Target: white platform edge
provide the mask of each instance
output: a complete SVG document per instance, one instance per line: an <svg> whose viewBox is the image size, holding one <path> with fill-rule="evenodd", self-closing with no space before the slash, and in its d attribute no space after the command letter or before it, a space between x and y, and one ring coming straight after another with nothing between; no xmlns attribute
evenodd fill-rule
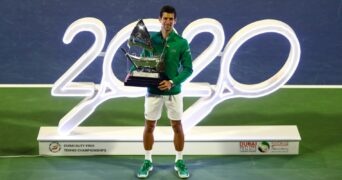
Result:
<svg viewBox="0 0 342 180"><path fill-rule="evenodd" d="M220 141L263 140L276 141L280 140L293 141L300 141L301 138L296 125L285 125L281 126L277 125L278 126L197 126L193 128L186 134L185 139L187 141ZM77 127L70 135L66 136L59 135L57 131L57 127L41 127L39 133L37 140L40 141L113 141L142 141L142 136L144 127L140 126L117 126L105 127L100 126L96 127ZM168 126L160 126L156 128L154 133L155 141L172 141L173 137L172 127Z"/></svg>
<svg viewBox="0 0 342 180"><path fill-rule="evenodd" d="M192 155L284 155L294 155L299 153L299 143L301 139L298 130L296 126L196 126L186 136L186 145L183 154ZM78 127L70 136L60 136L57 132L57 127L41 127L37 140L39 141L39 155L64 156L101 155L141 155L144 153L142 139L143 127L137 126L129 126L123 127ZM153 154L158 155L170 155L174 154L174 149L172 139L173 133L171 127L167 126L156 127L155 134L155 143L153 149ZM264 142L269 143L270 149L266 152L261 152L258 148Z"/></svg>

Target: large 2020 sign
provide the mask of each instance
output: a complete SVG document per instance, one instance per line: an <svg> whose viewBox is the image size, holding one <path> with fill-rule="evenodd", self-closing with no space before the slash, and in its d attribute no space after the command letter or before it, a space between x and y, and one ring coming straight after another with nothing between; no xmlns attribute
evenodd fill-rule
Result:
<svg viewBox="0 0 342 180"><path fill-rule="evenodd" d="M208 18L204 18L195 21L188 25L181 35L190 43L196 35L203 33L212 33L213 39L209 46L193 61L193 66L194 72L183 85L183 96L201 97L194 104L184 111L182 121L185 132L187 132L209 114L216 105L225 100L239 97L254 98L264 96L277 90L288 81L295 71L298 65L300 57L300 45L297 37L294 31L286 24L277 20L273 20L269 19L257 21L244 27L234 34L225 47L224 46L225 39L223 27L218 21ZM91 47L56 81L52 89L52 96L85 96L86 98L77 105L60 120L58 130L60 134L67 135L91 115L100 104L109 99L121 97L140 97L146 95L146 88L130 87L124 86L123 82L118 79L113 72L112 63L114 56L122 44L124 44L128 39L132 30L137 22L133 22L122 29L116 34L110 42L105 52L102 78L100 85L78 82L72 82L84 69L100 55L104 46L106 37L106 27L99 19L87 17L78 20L72 23L67 29L64 35L63 42L69 44L77 34L86 31L90 32L95 36L95 40ZM268 79L259 83L253 84L243 84L235 80L230 72L230 65L236 52L245 42L254 37L266 33L277 33L286 37L290 44L290 51L287 60L277 73ZM216 85L211 85L208 83L194 83L190 81L198 74L219 55L221 55L220 73ZM161 26L158 19L144 19L145 23L149 31L159 31Z"/></svg>

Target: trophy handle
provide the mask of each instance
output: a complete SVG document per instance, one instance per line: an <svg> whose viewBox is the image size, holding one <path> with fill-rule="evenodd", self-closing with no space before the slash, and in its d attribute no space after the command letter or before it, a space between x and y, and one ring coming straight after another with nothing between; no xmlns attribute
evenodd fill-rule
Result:
<svg viewBox="0 0 342 180"><path fill-rule="evenodd" d="M138 69L137 65L136 65L127 52L124 48L121 48L121 49L124 53L128 60L131 62L135 69Z"/></svg>

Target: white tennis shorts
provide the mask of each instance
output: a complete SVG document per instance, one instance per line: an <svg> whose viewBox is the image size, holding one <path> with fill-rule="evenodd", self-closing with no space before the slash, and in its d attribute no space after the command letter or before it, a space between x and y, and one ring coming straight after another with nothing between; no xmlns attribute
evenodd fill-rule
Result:
<svg viewBox="0 0 342 180"><path fill-rule="evenodd" d="M147 120L158 120L161 118L163 106L164 104L167 110L167 115L170 120L181 120L183 111L183 103L182 96L181 94L173 95L159 95L149 94L145 96L145 112L144 112L146 121Z"/></svg>

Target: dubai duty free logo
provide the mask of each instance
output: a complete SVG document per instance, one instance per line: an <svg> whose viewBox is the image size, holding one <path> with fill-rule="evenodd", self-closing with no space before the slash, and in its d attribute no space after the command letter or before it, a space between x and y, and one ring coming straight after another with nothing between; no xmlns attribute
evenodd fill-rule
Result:
<svg viewBox="0 0 342 180"><path fill-rule="evenodd" d="M262 142L258 144L258 148L259 152L264 153L265 153L269 152L270 148L270 144L268 142L264 141L262 141Z"/></svg>

